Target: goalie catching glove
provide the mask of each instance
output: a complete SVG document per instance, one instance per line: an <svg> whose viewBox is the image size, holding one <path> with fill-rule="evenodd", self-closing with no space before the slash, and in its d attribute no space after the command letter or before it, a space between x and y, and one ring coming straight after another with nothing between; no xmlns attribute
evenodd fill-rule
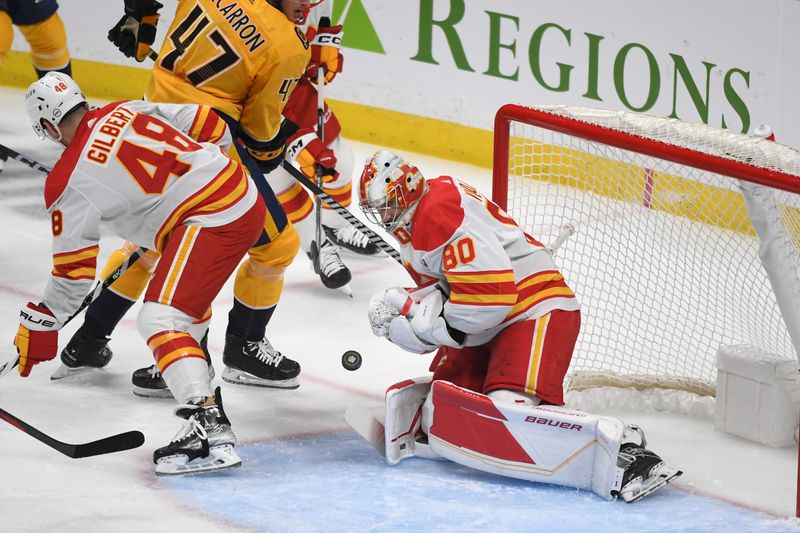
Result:
<svg viewBox="0 0 800 533"><path fill-rule="evenodd" d="M311 179L315 178L317 165L322 166L323 182L335 181L339 175L335 168L337 161L333 151L323 144L312 128L303 128L291 136L287 144L286 154L290 161L295 162L302 172Z"/></svg>
<svg viewBox="0 0 800 533"><path fill-rule="evenodd" d="M416 303L413 296L402 288L393 288L372 299L370 303L369 319L373 332L378 336L385 336L393 343L410 352L419 354L430 352L441 346L459 348L463 346L466 339L466 334L449 326L443 315L444 295L438 290L433 290Z"/></svg>
<svg viewBox="0 0 800 533"><path fill-rule="evenodd" d="M126 2L125 14L113 28L108 32L108 39L127 57L133 57L138 62L143 62L151 53L156 34L157 23L159 19L159 10L163 5L155 1L139 1L137 2ZM131 3L135 7L128 7Z"/></svg>
<svg viewBox="0 0 800 533"><path fill-rule="evenodd" d="M27 377L30 373L33 366L41 362L51 360L56 357L58 346L58 330L61 326L49 309L42 304L38 305L29 302L20 312L20 324L14 342L19 358L19 372L22 377Z"/></svg>
<svg viewBox="0 0 800 533"><path fill-rule="evenodd" d="M311 41L311 58L306 68L305 73L312 81L316 81L317 72L319 68L323 68L324 74L325 84L331 83L337 74L342 71L343 61L343 57L340 51L342 39L342 25L330 26L330 19L324 16L321 20L316 33Z"/></svg>

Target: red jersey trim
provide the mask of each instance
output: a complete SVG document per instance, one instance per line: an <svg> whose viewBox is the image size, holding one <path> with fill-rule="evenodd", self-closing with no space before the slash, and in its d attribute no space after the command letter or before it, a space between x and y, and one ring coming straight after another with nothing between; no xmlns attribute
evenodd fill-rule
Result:
<svg viewBox="0 0 800 533"><path fill-rule="evenodd" d="M412 219L411 242L414 249L421 251L431 251L440 247L447 243L462 223L465 215L461 203L461 195L451 177L444 176L427 181L428 190L423 196L419 203Z"/></svg>
<svg viewBox="0 0 800 533"><path fill-rule="evenodd" d="M118 101L98 109L89 111L78 126L75 136L62 154L59 160L46 178L44 193L45 206L48 211L63 194L76 167L81 154L94 125L98 123L100 119L111 113L115 108L128 101ZM88 125L92 121L91 127Z"/></svg>

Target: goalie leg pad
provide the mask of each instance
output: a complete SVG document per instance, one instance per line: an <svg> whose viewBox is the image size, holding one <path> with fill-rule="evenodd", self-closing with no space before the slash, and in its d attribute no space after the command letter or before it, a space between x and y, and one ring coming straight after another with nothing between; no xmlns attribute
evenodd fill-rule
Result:
<svg viewBox="0 0 800 533"><path fill-rule="evenodd" d="M444 381L434 381L423 408L422 429L427 433L431 449L438 454L457 463L479 470L514 478L591 490L605 498L610 498L619 472L616 461L624 426L622 421L614 418L597 416L556 406L534 406L496 401L484 395L470 391Z"/></svg>
<svg viewBox="0 0 800 533"><path fill-rule="evenodd" d="M438 454L429 449L427 442L420 430L422 406L429 392L432 379L428 376L419 378L405 380L389 387L386 393L385 402L385 455L388 463L394 465L407 458L417 456L425 458L438 458Z"/></svg>

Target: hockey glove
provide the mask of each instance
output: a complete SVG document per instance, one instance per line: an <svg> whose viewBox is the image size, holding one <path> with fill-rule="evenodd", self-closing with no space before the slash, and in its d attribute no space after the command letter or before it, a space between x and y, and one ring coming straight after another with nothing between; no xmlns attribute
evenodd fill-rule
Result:
<svg viewBox="0 0 800 533"><path fill-rule="evenodd" d="M463 346L466 339L465 333L449 326L443 315L444 296L439 290L435 290L423 298L416 306L410 324L415 335L424 342L438 346L442 345L455 348L459 348Z"/></svg>
<svg viewBox="0 0 800 533"><path fill-rule="evenodd" d="M420 354L430 352L438 348L438 345L425 342L416 335L412 328L411 324L405 316L398 316L390 321L387 337L394 344L412 353Z"/></svg>
<svg viewBox="0 0 800 533"><path fill-rule="evenodd" d="M314 131L309 128L304 128L297 131L289 140L287 146L287 156L290 161L296 164L305 175L312 179L316 177L316 166L320 165L323 170L323 181L327 183L338 179L338 173L334 168L337 162L334 152L322 143Z"/></svg>
<svg viewBox="0 0 800 533"><path fill-rule="evenodd" d="M126 5L125 14L113 28L108 32L108 39L127 57L134 57L137 62L143 62L152 51L152 46L155 40L157 24L160 15L158 11L163 5L155 1L150 2L141 2L137 3L150 5L140 5L135 8L130 8Z"/></svg>
<svg viewBox="0 0 800 533"><path fill-rule="evenodd" d="M327 17L320 20L320 25L311 43L311 58L306 69L305 73L312 81L316 81L317 72L320 67L324 69L324 74L325 84L331 83L337 74L342 71L343 61L343 56L340 51L342 36L342 25L330 26L330 21Z"/></svg>
<svg viewBox="0 0 800 533"><path fill-rule="evenodd" d="M43 305L37 305L29 302L20 312L20 324L14 342L19 358L19 372L22 377L28 377L33 366L41 362L51 360L56 356L58 345L58 330L60 326L53 314Z"/></svg>
<svg viewBox="0 0 800 533"><path fill-rule="evenodd" d="M385 337L388 335L389 325L392 320L401 314L401 310L387 297L387 293L397 289L389 289L389 290L373 295L369 302L369 306L368 317L373 334L380 337Z"/></svg>

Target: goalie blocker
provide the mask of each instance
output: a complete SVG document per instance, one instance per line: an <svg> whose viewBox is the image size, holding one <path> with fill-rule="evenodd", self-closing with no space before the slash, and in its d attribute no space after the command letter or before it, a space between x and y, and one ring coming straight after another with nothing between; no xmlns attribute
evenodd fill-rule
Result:
<svg viewBox="0 0 800 533"><path fill-rule="evenodd" d="M612 499L619 497L631 503L664 486L683 473L666 465L658 456L647 449L643 433L637 426L626 426L617 418L594 415L553 405L534 405L497 400L444 381L431 382L430 378L417 378L398 383L387 389L384 438L386 461L392 465L410 457L445 459L479 470L514 478L591 490L602 497Z"/></svg>

